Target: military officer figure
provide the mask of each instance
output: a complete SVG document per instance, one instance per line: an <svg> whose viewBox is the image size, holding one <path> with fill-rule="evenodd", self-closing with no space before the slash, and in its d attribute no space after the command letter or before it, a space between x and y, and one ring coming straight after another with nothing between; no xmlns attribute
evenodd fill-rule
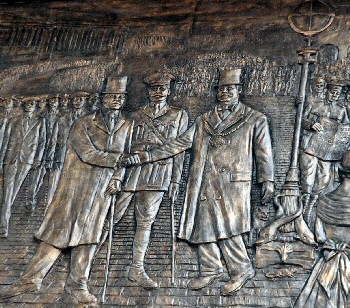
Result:
<svg viewBox="0 0 350 308"><path fill-rule="evenodd" d="M253 162L255 156L257 181L262 184L262 202L266 203L272 196L274 189L274 171L272 149L267 118L259 112L241 103L239 98L242 88L240 80L241 69L223 71L220 76L217 95L217 104L212 110L198 117L196 121L188 131L172 142L147 152L142 152L125 160L126 163L140 163L154 161L175 155L187 149L192 148L192 163L190 167L186 196L180 224L178 237L196 246L199 260L199 276L191 279L188 285L190 289L197 290L205 287L223 274L223 266L221 260L221 254L224 259L230 279L221 289L222 295L227 295L240 289L248 279L254 277L255 273L241 235L251 230L251 211L250 198L253 169Z"/></svg>
<svg viewBox="0 0 350 308"><path fill-rule="evenodd" d="M131 281L135 281L141 286L148 289L153 289L158 287L157 283L149 278L144 268L144 259L149 243L152 225L155 219L165 192L169 192L169 198L176 198L179 187L183 165L184 155L181 154L173 158L162 160L158 162L135 167L128 170L123 187L123 195L129 193L129 203L133 195L135 203L136 230L133 245L133 259L128 276ZM143 151L161 145L174 139L186 131L188 123L188 116L185 110L167 105L167 99L170 93L170 84L175 78L173 75L165 73L155 73L147 77L144 82L148 85L148 91L149 103L143 107L133 112L131 116L135 123L132 144L132 151ZM116 208L124 207L117 202ZM125 204L126 201L124 197L120 202Z"/></svg>
<svg viewBox="0 0 350 308"><path fill-rule="evenodd" d="M303 133L300 147L301 149L299 158L299 162L301 174L301 190L304 195L303 201L304 203L304 213L305 219L310 228L313 230L313 225L314 207L320 195L324 193L330 183L333 173L334 161L326 160L319 158L310 152L308 145L314 134L320 133L325 129L320 122L322 118L326 118L338 124L345 123L349 123L346 107L339 103L338 101L343 89L344 82L336 78L329 78L327 81L327 89L323 100L321 97L310 100L304 111L303 118Z"/></svg>
<svg viewBox="0 0 350 308"><path fill-rule="evenodd" d="M62 251L69 249L71 255L69 273L65 286L65 290L81 303L89 304L97 301L94 295L89 292L87 285L91 264L97 244L100 240L103 224L108 212L111 195L120 191L125 172L124 168L116 168L117 162L124 152L129 153L130 149L133 126L133 122L125 118L120 112L126 97L126 77L114 77L108 79L107 88L108 96L105 96L102 108L94 113L84 116L76 121L69 136L66 157L58 187L41 225L35 235L40 242L36 252L21 277L16 283L0 289L0 296L9 297L40 289L43 280Z"/></svg>

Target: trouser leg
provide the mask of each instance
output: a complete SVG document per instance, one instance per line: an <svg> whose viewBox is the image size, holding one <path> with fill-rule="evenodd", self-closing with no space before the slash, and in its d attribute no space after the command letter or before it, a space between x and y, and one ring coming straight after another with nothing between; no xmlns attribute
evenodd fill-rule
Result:
<svg viewBox="0 0 350 308"><path fill-rule="evenodd" d="M49 271L57 258L60 256L61 250L56 248L53 246L43 242L41 242L38 247L34 255L30 261L25 271L21 276L21 280L27 280L36 281L40 283Z"/></svg>
<svg viewBox="0 0 350 308"><path fill-rule="evenodd" d="M135 214L137 226L133 243L133 261L132 266L143 270L145 256L148 246L150 238L152 224L153 224L163 198L164 192L160 191L143 191L135 193Z"/></svg>
<svg viewBox="0 0 350 308"><path fill-rule="evenodd" d="M28 188L27 197L27 206L34 207L35 207L37 201L37 197L40 189L43 183L43 180L46 173L46 169L45 166L41 165L40 167L32 171L30 175L30 184Z"/></svg>
<svg viewBox="0 0 350 308"><path fill-rule="evenodd" d="M332 176L332 163L329 161L323 161L319 159L317 161L317 169L315 178L315 182L313 187L312 194L317 196L323 193L329 184Z"/></svg>
<svg viewBox="0 0 350 308"><path fill-rule="evenodd" d="M17 171L17 162L13 163L15 164L4 165L4 180L3 195L3 199L1 211L1 227L7 230L8 230L8 225L11 214L12 200L12 195L13 197L15 179Z"/></svg>
<svg viewBox="0 0 350 308"><path fill-rule="evenodd" d="M244 243L241 235L237 235L227 239L221 240L218 243L220 249L225 261L227 269L231 277L240 275L252 267L252 265L249 257Z"/></svg>
<svg viewBox="0 0 350 308"><path fill-rule="evenodd" d="M62 168L56 168L58 169L51 170L49 176L49 180L47 198L47 204L49 204L51 203L55 192L57 188L61 173Z"/></svg>
<svg viewBox="0 0 350 308"><path fill-rule="evenodd" d="M66 286L72 289L79 290L87 290L87 284L90 272L92 260L95 252L96 246L95 244L91 244L87 245L81 245L72 248L71 252L70 271L67 279Z"/></svg>
<svg viewBox="0 0 350 308"><path fill-rule="evenodd" d="M221 260L221 255L219 247L217 243L206 243L204 244L199 244L197 249L199 266L199 276L204 276L202 277L218 274L222 272L223 272L223 268Z"/></svg>

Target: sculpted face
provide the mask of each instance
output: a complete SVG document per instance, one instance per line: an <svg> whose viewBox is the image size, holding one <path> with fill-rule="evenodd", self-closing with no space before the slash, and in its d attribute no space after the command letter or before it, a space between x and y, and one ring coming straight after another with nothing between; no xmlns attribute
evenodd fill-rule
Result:
<svg viewBox="0 0 350 308"><path fill-rule="evenodd" d="M126 99L126 95L123 93L116 93L112 94L105 94L103 97L103 107L107 109L118 110L122 108Z"/></svg>
<svg viewBox="0 0 350 308"><path fill-rule="evenodd" d="M77 96L79 97L74 97L73 100L73 107L76 109L80 109L86 104L87 98L84 96Z"/></svg>
<svg viewBox="0 0 350 308"><path fill-rule="evenodd" d="M314 83L313 87L314 91L316 94L320 94L324 92L326 84L323 82L317 82L315 83Z"/></svg>
<svg viewBox="0 0 350 308"><path fill-rule="evenodd" d="M27 100L29 101L25 101L22 103L22 107L24 111L29 113L34 112L36 104L36 101L34 100Z"/></svg>
<svg viewBox="0 0 350 308"><path fill-rule="evenodd" d="M340 95L342 91L342 86L335 85L330 87L327 92L327 97L328 101L333 102L337 101L338 100Z"/></svg>
<svg viewBox="0 0 350 308"><path fill-rule="evenodd" d="M51 109L57 109L59 104L59 98L57 97L53 97L55 98L50 98L49 101L49 105Z"/></svg>
<svg viewBox="0 0 350 308"><path fill-rule="evenodd" d="M149 87L148 92L149 97L150 101L155 103L164 101L170 93L170 86L166 85L153 85Z"/></svg>
<svg viewBox="0 0 350 308"><path fill-rule="evenodd" d="M219 103L226 104L232 104L237 102L239 98L239 94L241 93L241 89L239 86L235 85L221 85L223 86L219 86L217 94L217 99Z"/></svg>
<svg viewBox="0 0 350 308"><path fill-rule="evenodd" d="M9 109L13 107L13 100L9 98L4 98L3 102L2 100L2 105L5 109Z"/></svg>
<svg viewBox="0 0 350 308"><path fill-rule="evenodd" d="M47 101L47 97L42 97L38 102L38 108L41 109L45 108L46 106Z"/></svg>

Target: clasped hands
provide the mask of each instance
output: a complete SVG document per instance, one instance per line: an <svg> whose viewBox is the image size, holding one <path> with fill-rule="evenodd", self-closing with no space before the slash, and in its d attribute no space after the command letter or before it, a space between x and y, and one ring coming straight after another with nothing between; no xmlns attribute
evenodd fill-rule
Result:
<svg viewBox="0 0 350 308"><path fill-rule="evenodd" d="M127 153L123 154L117 163L117 166L120 168L136 165L146 162L149 160L149 154L146 152L135 152L133 153Z"/></svg>

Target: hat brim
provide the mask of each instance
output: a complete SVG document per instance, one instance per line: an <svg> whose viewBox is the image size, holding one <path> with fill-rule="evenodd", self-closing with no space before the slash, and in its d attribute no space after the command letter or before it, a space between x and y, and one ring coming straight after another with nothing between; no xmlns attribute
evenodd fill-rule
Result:
<svg viewBox="0 0 350 308"><path fill-rule="evenodd" d="M126 90L125 92L120 92L122 91L118 92L101 92L101 94L127 94Z"/></svg>

